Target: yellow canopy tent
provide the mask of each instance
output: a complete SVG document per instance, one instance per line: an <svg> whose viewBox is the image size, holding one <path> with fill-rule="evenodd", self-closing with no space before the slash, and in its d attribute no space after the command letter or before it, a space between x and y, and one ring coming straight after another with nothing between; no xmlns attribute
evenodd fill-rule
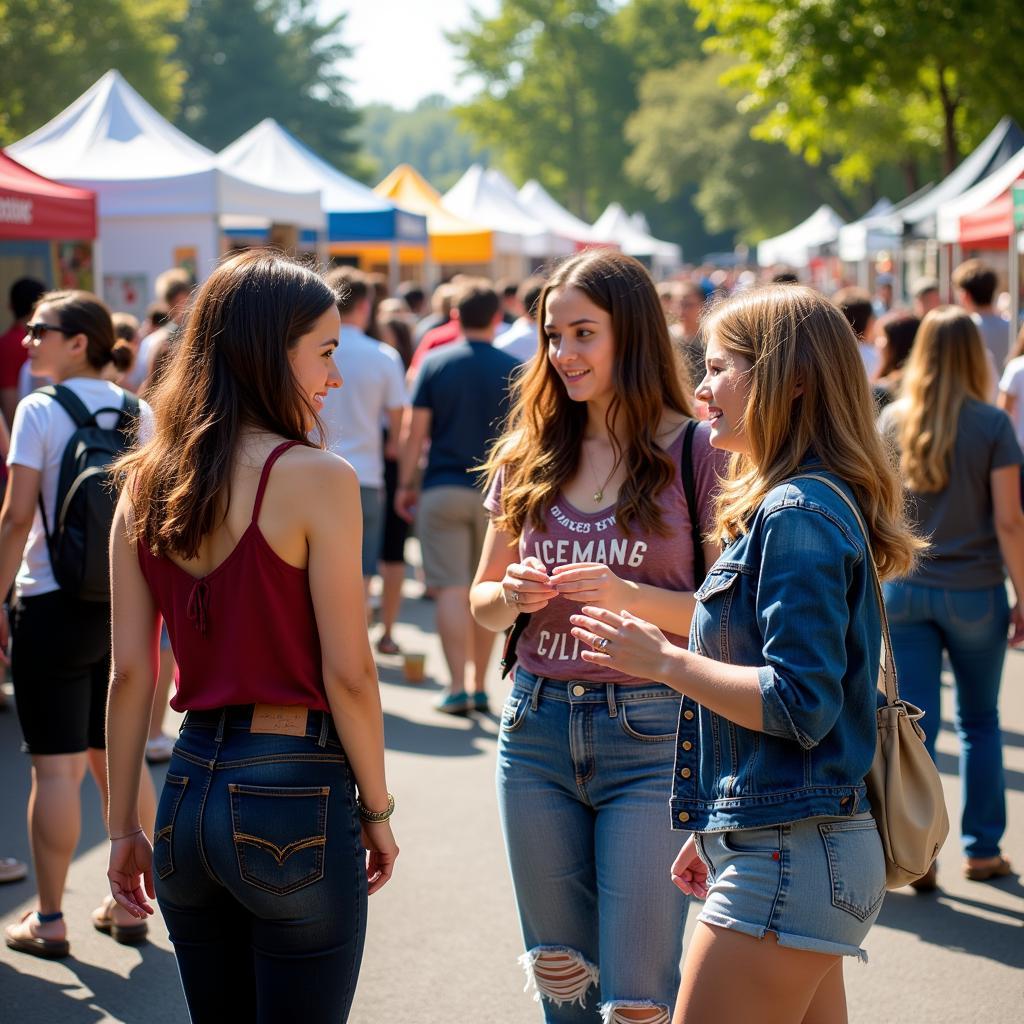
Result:
<svg viewBox="0 0 1024 1024"><path fill-rule="evenodd" d="M458 217L443 207L439 193L409 164L401 164L373 189L378 195L387 198L403 208L426 216L431 261L437 265L464 264L491 264L494 254L492 231Z"/></svg>

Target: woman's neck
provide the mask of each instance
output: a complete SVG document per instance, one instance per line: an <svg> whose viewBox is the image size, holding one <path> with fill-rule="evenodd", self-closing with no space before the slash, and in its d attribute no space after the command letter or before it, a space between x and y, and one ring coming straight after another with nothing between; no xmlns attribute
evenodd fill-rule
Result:
<svg viewBox="0 0 1024 1024"><path fill-rule="evenodd" d="M57 383L63 383L74 378L103 379L102 375L102 371L97 370L90 366L86 365L73 368L54 376Z"/></svg>
<svg viewBox="0 0 1024 1024"><path fill-rule="evenodd" d="M608 418L608 413L611 403L611 399L594 399L586 403L587 411L587 420L584 432L584 439L609 442L615 432L615 422L609 425Z"/></svg>

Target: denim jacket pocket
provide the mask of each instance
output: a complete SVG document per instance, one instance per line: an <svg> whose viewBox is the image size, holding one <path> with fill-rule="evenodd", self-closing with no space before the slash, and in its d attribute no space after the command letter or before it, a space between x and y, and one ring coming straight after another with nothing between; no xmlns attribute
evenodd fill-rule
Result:
<svg viewBox="0 0 1024 1024"><path fill-rule="evenodd" d="M187 777L167 773L157 815L153 846L153 864L157 877L162 880L167 878L174 872L173 841L173 833L176 816L189 781Z"/></svg>
<svg viewBox="0 0 1024 1024"><path fill-rule="evenodd" d="M320 880L324 873L327 809L330 787L269 787L232 784L228 786L231 804L233 839L241 876L248 884L277 895L286 895Z"/></svg>
<svg viewBox="0 0 1024 1024"><path fill-rule="evenodd" d="M819 823L818 829L823 841L827 858L832 890L832 902L834 906L849 913L863 923L877 910L885 894L885 870L880 838L873 818L865 816L843 820Z"/></svg>

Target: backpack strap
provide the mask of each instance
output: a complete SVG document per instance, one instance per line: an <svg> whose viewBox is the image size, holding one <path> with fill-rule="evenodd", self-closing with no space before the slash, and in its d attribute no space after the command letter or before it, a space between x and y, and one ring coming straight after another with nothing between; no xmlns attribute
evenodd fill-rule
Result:
<svg viewBox="0 0 1024 1024"><path fill-rule="evenodd" d="M302 444L302 442L293 440L284 442L273 450L265 461L259 482L256 496L253 507L251 520L254 524L258 520L266 487L268 482L270 472L279 457L293 447Z"/></svg>
<svg viewBox="0 0 1024 1024"><path fill-rule="evenodd" d="M688 508L693 545L694 583L694 591L700 587L706 576L706 563L704 554L696 492L695 474L693 460L693 443L697 425L697 420L690 420L685 429L681 460L681 477Z"/></svg>
<svg viewBox="0 0 1024 1024"><path fill-rule="evenodd" d="M35 393L41 394L57 402L64 410L72 420L78 429L95 422L94 416L72 389L62 385L47 385L36 389Z"/></svg>

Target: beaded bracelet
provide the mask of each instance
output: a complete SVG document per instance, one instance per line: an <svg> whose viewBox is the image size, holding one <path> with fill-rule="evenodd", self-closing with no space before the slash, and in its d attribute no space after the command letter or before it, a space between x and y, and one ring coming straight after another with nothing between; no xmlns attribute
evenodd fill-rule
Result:
<svg viewBox="0 0 1024 1024"><path fill-rule="evenodd" d="M393 814L395 806L395 798L389 791L387 809L383 811L370 811L357 796L356 803L358 812L361 819L367 822L374 823L379 823L387 821Z"/></svg>

